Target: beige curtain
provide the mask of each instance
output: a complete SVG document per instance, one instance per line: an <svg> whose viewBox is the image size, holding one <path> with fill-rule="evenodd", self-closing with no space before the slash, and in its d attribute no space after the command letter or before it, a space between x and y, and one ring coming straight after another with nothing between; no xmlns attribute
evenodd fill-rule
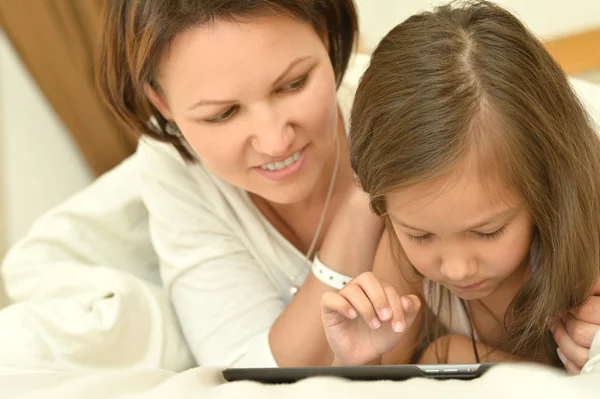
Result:
<svg viewBox="0 0 600 399"><path fill-rule="evenodd" d="M98 175L110 169L134 151L137 140L134 134L118 124L103 104L96 89L94 78L94 63L100 31L101 18L105 0L0 0L0 25L38 85L70 132L93 171Z"/></svg>

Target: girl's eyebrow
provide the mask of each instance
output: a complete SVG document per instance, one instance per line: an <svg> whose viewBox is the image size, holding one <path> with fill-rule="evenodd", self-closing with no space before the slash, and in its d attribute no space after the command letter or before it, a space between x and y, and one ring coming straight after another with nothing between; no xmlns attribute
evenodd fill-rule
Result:
<svg viewBox="0 0 600 399"><path fill-rule="evenodd" d="M504 219L511 215L516 213L516 210L512 209L505 209L490 216L480 221L475 223L469 227L463 230L466 231L476 230L500 220ZM400 220L396 217L390 215L390 218L394 224L416 231L427 231L427 230L412 226Z"/></svg>
<svg viewBox="0 0 600 399"><path fill-rule="evenodd" d="M466 231L475 230L484 227L500 220L506 219L510 215L516 213L514 209L506 209L495 214L479 222L478 222L466 229Z"/></svg>

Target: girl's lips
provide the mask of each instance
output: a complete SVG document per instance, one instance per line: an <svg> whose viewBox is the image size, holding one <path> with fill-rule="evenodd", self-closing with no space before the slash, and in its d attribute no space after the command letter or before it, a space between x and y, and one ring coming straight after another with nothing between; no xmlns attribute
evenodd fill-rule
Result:
<svg viewBox="0 0 600 399"><path fill-rule="evenodd" d="M461 285L453 285L456 289L465 291L478 289L482 287L485 282L486 281L482 281L480 282L475 284L467 285L459 286Z"/></svg>

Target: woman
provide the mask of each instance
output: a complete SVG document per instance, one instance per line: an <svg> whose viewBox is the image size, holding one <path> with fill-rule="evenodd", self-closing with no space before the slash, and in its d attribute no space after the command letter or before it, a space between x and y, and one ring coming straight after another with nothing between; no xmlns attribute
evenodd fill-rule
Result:
<svg viewBox="0 0 600 399"><path fill-rule="evenodd" d="M346 119L352 93L365 60L350 60L358 26L353 1L302 2L292 1L183 1L173 1L113 1L108 10L100 69L100 86L111 108L127 123L146 135L139 147L142 197L149 211L152 240L160 259L162 277L189 345L199 365L324 365L332 360L319 319L319 299L324 291L342 288L344 282L370 268L382 224L370 211L366 197L356 188L348 160ZM348 80L343 79L348 66L351 70Z"/></svg>

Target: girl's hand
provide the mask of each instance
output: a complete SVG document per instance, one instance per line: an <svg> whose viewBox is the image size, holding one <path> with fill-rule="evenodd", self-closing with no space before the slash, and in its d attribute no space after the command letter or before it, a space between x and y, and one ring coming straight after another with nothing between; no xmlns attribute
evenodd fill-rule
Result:
<svg viewBox="0 0 600 399"><path fill-rule="evenodd" d="M590 356L590 350L594 337L600 330L600 282L599 280L593 290L592 295L585 304L578 308L572 310L563 317L557 320L552 328L552 332L559 349L559 356L565 367L566 371L573 375L579 374Z"/></svg>
<svg viewBox="0 0 600 399"><path fill-rule="evenodd" d="M421 303L416 295L409 295L401 297L395 289L387 282L378 278L371 272L366 272L354 279L345 287L337 293L329 291L322 296L321 306L322 320L330 347L338 359L345 365L363 365L374 361L393 349L398 343L407 329L411 325L419 311Z"/></svg>

